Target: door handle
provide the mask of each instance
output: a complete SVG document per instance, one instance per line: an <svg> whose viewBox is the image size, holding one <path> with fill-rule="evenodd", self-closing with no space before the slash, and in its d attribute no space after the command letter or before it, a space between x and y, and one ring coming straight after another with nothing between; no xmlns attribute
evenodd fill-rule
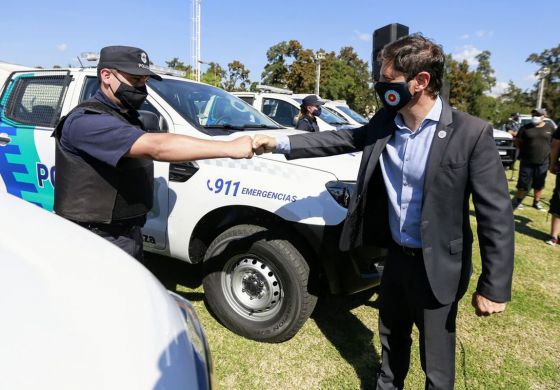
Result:
<svg viewBox="0 0 560 390"><path fill-rule="evenodd" d="M11 139L7 133L0 133L0 146L4 146L12 141L11 140Z"/></svg>

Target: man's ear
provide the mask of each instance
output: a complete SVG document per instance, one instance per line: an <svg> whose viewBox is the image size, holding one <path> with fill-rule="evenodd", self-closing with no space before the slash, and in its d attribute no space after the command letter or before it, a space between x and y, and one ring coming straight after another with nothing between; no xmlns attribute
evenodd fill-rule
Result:
<svg viewBox="0 0 560 390"><path fill-rule="evenodd" d="M108 69L103 69L100 71L101 81L102 83L107 86L110 84L110 79L111 71Z"/></svg>
<svg viewBox="0 0 560 390"><path fill-rule="evenodd" d="M423 71L417 74L414 79L416 80L415 92L418 92L427 89L431 79L431 76L429 72Z"/></svg>

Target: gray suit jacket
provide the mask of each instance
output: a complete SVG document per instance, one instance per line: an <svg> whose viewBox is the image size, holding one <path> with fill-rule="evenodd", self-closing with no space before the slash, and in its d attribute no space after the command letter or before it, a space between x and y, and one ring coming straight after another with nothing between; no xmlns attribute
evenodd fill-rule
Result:
<svg viewBox="0 0 560 390"><path fill-rule="evenodd" d="M460 298L466 291L471 273L471 264L473 236L469 220L469 199L473 196L482 264L482 271L476 290L487 298L497 302L504 302L511 299L511 289L514 253L514 222L505 173L493 137L491 125L477 118L453 109L444 102L442 112L431 147L426 168L421 219L421 230L423 257L427 274L433 293L440 303L446 304ZM363 150L363 154L357 180L357 190L351 198L340 240L340 249L346 251L366 245L388 246L391 236L388 221L388 200L379 162L380 156L396 127L393 115L382 109L363 127L351 130L325 132L290 136L291 153L287 155L287 159L318 157ZM436 134L445 130L446 136L442 139Z"/></svg>

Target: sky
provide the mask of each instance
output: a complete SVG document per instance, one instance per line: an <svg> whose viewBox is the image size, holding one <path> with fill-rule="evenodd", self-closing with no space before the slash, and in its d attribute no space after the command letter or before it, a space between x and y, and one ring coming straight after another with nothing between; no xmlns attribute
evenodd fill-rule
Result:
<svg viewBox="0 0 560 390"><path fill-rule="evenodd" d="M524 62L531 53L537 53L560 45L560 0L542 0L534 3L520 0L419 1L331 0L302 1L284 0L201 0L201 59L205 62L217 62L225 68L230 61L239 60L249 69L251 81L259 81L266 62L266 51L278 42L296 39L307 49L338 52L343 46L352 46L363 60L371 62L373 30L391 23L399 23L408 26L411 32L418 32L442 45L446 53L450 53L458 60L466 59L472 66L476 66L475 56L483 50L491 51L490 61L496 73L497 85L493 93L500 93L510 80L523 89L533 88L538 65ZM97 52L106 45L129 45L143 48L155 64L165 66L165 62L176 57L187 64L191 63L192 0L126 0L112 1L100 0L84 2L61 0L29 0L25 1L3 0L0 4L0 61L32 66L79 66L77 56L83 52Z"/></svg>

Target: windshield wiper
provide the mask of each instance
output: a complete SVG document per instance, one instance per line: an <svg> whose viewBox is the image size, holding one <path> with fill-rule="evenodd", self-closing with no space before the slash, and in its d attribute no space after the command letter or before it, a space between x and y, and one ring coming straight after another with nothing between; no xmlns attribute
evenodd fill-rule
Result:
<svg viewBox="0 0 560 390"><path fill-rule="evenodd" d="M243 126L245 127L243 128L258 128L275 129L279 129L283 127L278 126L262 124L247 124Z"/></svg>
<svg viewBox="0 0 560 390"><path fill-rule="evenodd" d="M246 128L244 126L234 125L227 123L223 123L225 124L219 124L205 125L204 128L220 128L227 129L242 130Z"/></svg>

